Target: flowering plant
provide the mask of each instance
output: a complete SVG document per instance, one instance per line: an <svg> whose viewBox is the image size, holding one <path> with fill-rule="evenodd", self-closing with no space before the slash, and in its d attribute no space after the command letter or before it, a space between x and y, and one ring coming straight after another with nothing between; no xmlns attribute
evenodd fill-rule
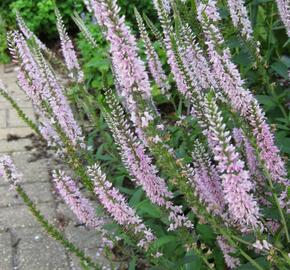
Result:
<svg viewBox="0 0 290 270"><path fill-rule="evenodd" d="M60 171L53 171L53 181L59 194L83 224L100 235L103 246L110 250L119 244L134 260L127 262L141 269L157 266L162 269L225 269L225 265L230 269L281 269L289 269L290 263L289 250L289 184L285 163L275 143L274 136L261 107L243 79L237 66L233 63L231 51L228 47L221 30L222 20L215 0L197 1L194 6L194 24L191 17L181 16L181 8L186 8L187 1L152 0L162 28L161 32L145 15L144 20L139 12L135 10L140 37L144 44L148 73L144 61L140 58L136 39L126 24L116 0L86 0L87 9L94 15L109 46L109 54L115 85L114 89L104 89L97 102L91 98L72 42L67 33L59 11L55 9L65 68L73 86L81 93L78 108L86 113L92 126L97 125L99 116L95 109L96 104L104 117L116 144L121 160L137 192L127 196L110 180L110 173L92 155L92 149L86 144L86 134L75 119L66 95L67 91L57 78L49 62L53 54L27 27L18 13L18 23L20 30L8 33L8 41L13 58L20 66L18 73L18 84L31 100L40 117L38 123L32 122L22 111L1 85L1 93L18 112L20 117L63 158L74 173L73 178ZM80 258L88 269L101 269L100 265L62 235L58 228L48 222L22 188L20 175L9 157L5 156L0 159L0 171L15 189L47 232ZM258 42L255 38L244 2L227 0L233 25L251 53L255 66L264 69ZM188 110L177 123L183 135L194 131L194 135L186 139L190 146L182 156L171 141L172 135L168 118L164 117L156 104L154 90L165 100L173 102L178 98L181 108L184 103ZM167 66L163 64L151 40L144 21L158 40L166 54ZM74 19L91 46L97 51L96 42L80 18L75 14ZM82 184L94 197L98 203L98 216L92 204L79 189ZM278 4L282 20L289 31L289 25L285 12L290 6L280 0ZM224 260L220 260L221 252Z"/></svg>

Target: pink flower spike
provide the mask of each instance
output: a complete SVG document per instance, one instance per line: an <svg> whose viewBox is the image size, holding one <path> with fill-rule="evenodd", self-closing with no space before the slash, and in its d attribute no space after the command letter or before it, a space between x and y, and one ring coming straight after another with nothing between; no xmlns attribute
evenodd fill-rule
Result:
<svg viewBox="0 0 290 270"><path fill-rule="evenodd" d="M97 229L101 231L104 224L104 220L95 216L95 211L90 203L81 193L75 182L68 176L62 171L53 171L53 181L57 190L63 199L69 207L74 213L80 221L88 227Z"/></svg>
<svg viewBox="0 0 290 270"><path fill-rule="evenodd" d="M60 13L58 9L56 8L55 7L55 12L57 20L57 27L59 34L61 42L61 47L64 59L67 67L70 73L70 76L80 83L83 82L84 76L83 71L82 71L78 62L75 50L72 42L67 33Z"/></svg>
<svg viewBox="0 0 290 270"><path fill-rule="evenodd" d="M288 0L276 0L277 5L279 13L279 14L284 25L285 26L288 37L290 38L290 1Z"/></svg>
<svg viewBox="0 0 290 270"><path fill-rule="evenodd" d="M213 98L207 97L204 104L204 108L208 123L208 127L204 132L208 139L208 141L214 154L214 158L218 163L217 167L221 174L222 184L225 200L228 205L228 211L234 223L238 223L241 227L242 230L253 229L253 228L262 227L258 218L260 215L258 205L251 193L253 186L249 178L249 173L245 170L243 161L240 160L239 155L236 151L235 147L230 143L231 139L229 132L227 131L221 114Z"/></svg>
<svg viewBox="0 0 290 270"><path fill-rule="evenodd" d="M9 182L10 184L11 189L16 189L18 185L22 182L22 175L18 173L14 164L10 156L6 155L0 157L0 177L4 177L5 181Z"/></svg>
<svg viewBox="0 0 290 270"><path fill-rule="evenodd" d="M236 269L241 264L239 259L232 256L232 255L230 254L235 252L235 249L230 246L223 237L219 236L218 235L217 240L218 244L222 252L223 252L225 261L227 265L230 269Z"/></svg>
<svg viewBox="0 0 290 270"><path fill-rule="evenodd" d="M112 183L107 180L105 174L103 174L99 165L96 164L88 168L88 173L94 183L95 187L95 192L100 202L106 210L116 222L120 225L124 226L128 229L132 231L139 240L138 246L148 249L149 245L155 238L151 230L146 227L142 222L141 218L136 214L135 210L130 207L127 203L125 198L119 191L119 190L112 186Z"/></svg>

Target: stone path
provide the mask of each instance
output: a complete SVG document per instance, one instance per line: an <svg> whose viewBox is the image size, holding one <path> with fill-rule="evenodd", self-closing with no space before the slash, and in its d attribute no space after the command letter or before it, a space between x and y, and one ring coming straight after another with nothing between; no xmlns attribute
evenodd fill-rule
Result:
<svg viewBox="0 0 290 270"><path fill-rule="evenodd" d="M24 182L23 187L31 197L36 202L38 207L44 214L47 219L60 227L69 240L85 250L87 254L102 263L108 265L104 258L99 256L98 249L98 242L94 231L90 231L79 225L74 216L69 210L56 196L50 181L50 177L51 160L45 156L37 159L34 158L34 151L31 140L29 136L32 132L18 117L7 101L0 96L0 154L9 153L12 157L16 165L17 169L23 173ZM61 245L47 236L34 219L26 207L13 191L9 191L7 184L0 177L0 270L62 270L81 269L77 258L68 253ZM18 87L16 83L16 75L14 71L10 72L5 71L4 67L0 65L0 77L8 87L9 92L20 105L23 110L33 119L35 118L32 106ZM112 269L107 266L103 269Z"/></svg>

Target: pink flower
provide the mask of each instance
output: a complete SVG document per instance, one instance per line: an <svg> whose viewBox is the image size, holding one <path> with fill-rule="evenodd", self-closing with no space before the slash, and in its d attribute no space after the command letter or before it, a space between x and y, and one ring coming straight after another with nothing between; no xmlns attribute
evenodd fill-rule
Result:
<svg viewBox="0 0 290 270"><path fill-rule="evenodd" d="M217 241L219 245L222 252L223 252L225 261L227 265L230 269L234 269L238 267L241 264L239 259L232 256L232 255L230 254L235 252L235 249L229 245L223 237L219 236L217 237Z"/></svg>
<svg viewBox="0 0 290 270"><path fill-rule="evenodd" d="M61 42L61 47L63 55L66 65L68 69L71 74L69 75L73 78L78 82L82 82L84 78L84 75L79 65L74 47L72 42L67 33L64 25L62 19L61 15L58 9L56 7L55 12L57 19L57 27L59 34Z"/></svg>
<svg viewBox="0 0 290 270"><path fill-rule="evenodd" d="M90 228L95 228L101 230L104 224L104 220L95 216L95 211L90 203L81 193L75 182L68 176L62 171L53 171L53 181L59 193L62 197L66 203L74 213L80 221Z"/></svg>
<svg viewBox="0 0 290 270"><path fill-rule="evenodd" d="M200 20L205 36L206 42L208 49L208 55L212 64L213 71L213 75L226 96L232 107L235 110L248 122L256 139L258 149L260 153L260 157L271 176L274 181L285 185L289 185L289 182L286 178L286 171L284 163L279 155L279 150L274 142L274 138L266 121L264 114L257 101L248 89L244 88L244 83L237 68L231 61L231 54L229 48L225 47L225 43L222 35L215 23L219 18L215 4L216 2L210 0L207 5L201 3L198 8L198 19Z"/></svg>
<svg viewBox="0 0 290 270"><path fill-rule="evenodd" d="M83 136L80 128L74 118L72 111L66 98L64 95L64 90L58 82L43 56L39 51L37 58L33 56L27 43L19 32L16 31L9 34L10 46L10 50L15 60L20 62L21 68L18 73L18 81L20 86L35 106L37 110L44 119L44 123L42 125L46 130L44 136L46 138L50 137L49 144L59 144L60 140L55 141L57 130L56 125L60 127L70 142L74 146L83 146ZM50 134L53 128L55 131ZM40 130L44 130L41 127Z"/></svg>
<svg viewBox="0 0 290 270"><path fill-rule="evenodd" d="M248 40L251 40L253 37L253 31L250 20L248 16L247 11L244 0L227 0L228 5L233 24L237 29L241 31L242 35Z"/></svg>
<svg viewBox="0 0 290 270"><path fill-rule="evenodd" d="M18 26L21 31L26 38L29 39L33 38L36 43L42 50L47 51L48 51L48 49L44 43L38 39L38 37L31 31L30 30L27 26L25 22L17 10L16 13L16 18Z"/></svg>
<svg viewBox="0 0 290 270"><path fill-rule="evenodd" d="M281 19L286 29L286 31L289 38L290 36L290 4L289 0L276 0L277 5Z"/></svg>
<svg viewBox="0 0 290 270"><path fill-rule="evenodd" d="M145 27L141 16L136 9L136 16L139 29L140 33L145 45L145 51L147 58L149 68L151 75L152 73L153 78L163 94L167 94L168 96L168 91L170 88L170 86L168 82L160 60L152 44Z"/></svg>
<svg viewBox="0 0 290 270"><path fill-rule="evenodd" d="M243 149L244 151L247 164L249 170L250 176L256 179L257 183L260 188L264 186L265 185L263 177L259 169L259 164L257 159L256 156L255 150L251 144L248 138L246 137L241 129L235 128L233 131L233 136L235 140L237 146Z"/></svg>
<svg viewBox="0 0 290 270"><path fill-rule="evenodd" d="M140 99L144 100L149 107L152 103L151 90L148 74L146 73L145 66L143 62L138 55L138 50L135 37L131 33L129 28L125 23L125 18L119 15L119 11L120 9L115 0L103 1L105 0L92 0L91 5L98 22L102 27L107 40L110 44L110 52L112 59L112 64L114 68L114 72L118 81L120 94L125 100L126 106L131 115L131 120L135 125L137 134L142 141L146 143L146 138L142 129L142 122L141 118L144 117L143 112L136 103L136 95ZM145 116L145 120L149 118Z"/></svg>
<svg viewBox="0 0 290 270"><path fill-rule="evenodd" d="M140 142L134 133L130 129L130 125L126 119L121 107L113 97L108 96L108 104L110 109L110 113L108 113L107 118L109 126L112 131L115 141L119 147L122 160L132 177L138 185L142 187L145 193L152 203L165 208L169 213L169 220L172 222L169 229L174 230L179 227L183 226L192 228L191 222L185 217L180 206L175 206L171 201L173 194L168 189L165 180L158 176L158 170L153 164L152 158L146 154L146 150L144 144ZM107 95L110 95L109 91Z"/></svg>
<svg viewBox="0 0 290 270"><path fill-rule="evenodd" d="M22 182L22 175L18 173L14 164L10 156L6 155L5 155L1 157L0 158L0 177L4 177L5 180L10 183L11 189L16 189L18 185Z"/></svg>
<svg viewBox="0 0 290 270"><path fill-rule="evenodd" d="M261 225L258 219L259 215L259 208L251 193L253 186L249 178L249 173L245 170L243 161L241 161L239 155L234 146L230 143L231 139L230 133L226 129L221 113L213 99L209 97L204 101L204 108L207 119L208 128L204 132L208 139L208 141L214 154L214 158L218 163L217 167L221 174L223 191L224 193L224 198L228 205L228 211L234 223L238 223L243 231L250 227L255 228Z"/></svg>
<svg viewBox="0 0 290 270"><path fill-rule="evenodd" d="M95 192L100 202L106 210L118 224L123 226L132 231L136 236L139 240L138 246L143 247L147 249L150 244L155 238L151 230L146 227L142 222L141 218L136 214L135 210L130 207L127 203L125 198L116 188L112 186L112 183L107 180L105 175L103 174L99 165L96 164L88 168L88 173L94 183L95 188Z"/></svg>
<svg viewBox="0 0 290 270"><path fill-rule="evenodd" d="M173 27L171 26L171 22L169 16L169 15L161 1L155 0L153 1L156 11L157 9L159 19L161 23L163 30L165 47L169 65L170 65L172 74L174 75L174 78L176 82L178 90L184 95L190 98L191 94L189 90L189 87L186 82L184 76L183 71L179 68L171 39L171 34L174 33Z"/></svg>
<svg viewBox="0 0 290 270"><path fill-rule="evenodd" d="M196 188L201 199L203 201L208 205L208 211L212 212L215 214L222 216L224 211L225 206L225 202L223 196L223 191L221 187L221 179L219 175L216 167L211 162L207 153L202 144L197 141L195 144L194 150L192 154L193 159L194 173L194 180Z"/></svg>

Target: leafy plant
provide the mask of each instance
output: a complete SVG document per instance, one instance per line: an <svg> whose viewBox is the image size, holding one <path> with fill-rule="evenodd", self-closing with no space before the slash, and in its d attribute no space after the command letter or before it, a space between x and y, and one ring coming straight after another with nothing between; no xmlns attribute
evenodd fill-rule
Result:
<svg viewBox="0 0 290 270"><path fill-rule="evenodd" d="M134 10L140 34L139 44L122 16L116 0L94 0L86 3L89 10L93 10L98 26L88 18L83 21L76 13L73 18L83 34L78 42L84 63L79 63L73 44L66 30L59 10L55 9L63 56L69 82L64 87L56 77L45 51L33 35L25 38L17 31L9 32L8 39L11 53L15 61L19 62L18 83L40 113L40 122L34 125L0 84L0 94L9 101L23 119L62 157L74 174L71 178L62 171L54 171L53 180L60 195L82 223L99 234L108 254L117 250L121 260L127 262L129 269L220 269L288 269L290 264L289 253L289 217L286 210L289 205L289 184L286 165L277 145L281 145L282 154L287 154L287 143L289 114L284 103L285 96L273 82L286 75L287 58L283 57L283 64L275 60L268 70L272 58L268 53L268 43L258 41L267 39L265 31L255 23L265 10L258 7L255 15L248 16L243 3L228 1L227 6L212 0L199 2L153 0L160 25L155 26L149 18ZM21 179L9 157L0 158L0 171L12 185L47 232L79 257L85 269L100 269L99 264L95 263L48 222L36 208L22 187ZM272 118L279 128L276 145L273 132L258 101L263 104L266 112L276 111ZM81 191L80 184L99 202L95 209ZM69 101L76 107L76 117L82 121L82 130L74 116ZM153 32L157 42L151 41L145 22ZM255 86L267 89L255 91L256 96L249 90ZM139 47L141 43L143 49L140 58ZM254 29L249 23L254 20Z"/></svg>

